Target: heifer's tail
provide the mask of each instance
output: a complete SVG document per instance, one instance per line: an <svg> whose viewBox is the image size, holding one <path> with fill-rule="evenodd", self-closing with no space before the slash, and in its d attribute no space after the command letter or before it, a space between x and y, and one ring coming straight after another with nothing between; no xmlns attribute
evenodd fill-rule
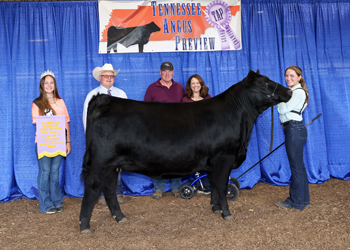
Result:
<svg viewBox="0 0 350 250"><path fill-rule="evenodd" d="M87 116L89 122L89 116L91 116L97 107L103 105L101 104L106 104L110 102L110 96L102 94L98 94L94 96L93 96L90 101L88 105ZM100 113L99 111L98 114Z"/></svg>
<svg viewBox="0 0 350 250"><path fill-rule="evenodd" d="M94 134L91 130L93 121L102 113L106 110L110 101L110 96L101 94L96 95L92 97L92 98L89 103L88 108L87 114L86 135L86 151L83 159L82 174L82 178L85 179L89 173L89 172L91 165L90 153L91 143L93 139L93 134Z"/></svg>
<svg viewBox="0 0 350 250"><path fill-rule="evenodd" d="M88 175L90 169L91 163L91 162L88 151L86 150L83 160L83 163L81 177L84 181Z"/></svg>
<svg viewBox="0 0 350 250"><path fill-rule="evenodd" d="M86 144L88 145L89 140L91 132L90 132L93 121L97 118L109 108L109 104L112 97L104 94L99 94L95 96L93 96L88 105L87 115L86 132Z"/></svg>

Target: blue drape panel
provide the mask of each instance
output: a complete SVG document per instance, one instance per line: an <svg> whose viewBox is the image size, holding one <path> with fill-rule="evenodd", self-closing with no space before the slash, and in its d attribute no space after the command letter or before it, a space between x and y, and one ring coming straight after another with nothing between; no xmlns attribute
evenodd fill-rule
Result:
<svg viewBox="0 0 350 250"><path fill-rule="evenodd" d="M174 79L184 85L189 76L197 73L202 76L209 88L213 97L244 78L250 69L259 71L271 79L286 85L283 75L285 68L291 65L298 65L303 69L310 96L309 106L304 113L305 124L319 113L323 114L319 119L308 127L308 137L304 155L310 183L320 183L332 177L350 181L350 155L348 149L350 145L349 92L346 85L350 74L350 4L346 1L313 1L251 0L242 2L242 37L243 49L239 51L163 53L98 54L99 27L97 2L44 2L0 3L0 83L1 89L0 96L1 108L0 130L1 150L0 201L6 202L21 197L33 199L37 197L37 178L38 170L34 147L35 127L32 123L31 103L39 94L39 79L42 72L48 69L55 72L59 93L66 103L71 119L70 123L72 152L62 163L60 170L60 181L63 193L68 196L82 197L85 188L80 177L83 156L85 151L85 138L82 122L83 101L88 92L100 84L92 76L92 69L105 63L112 63L114 67L121 70L116 79L116 86L124 90L130 99L142 100L148 85L160 77L159 68L162 61L171 61L175 68ZM288 185L290 181L290 171L284 145L278 150L239 179L243 188L251 188L260 181L276 185ZM237 177L269 153L271 117L269 109L260 115L253 129L246 160L239 169L232 170L231 176ZM125 172L123 176L125 195L152 195L152 183L150 177ZM284 134L279 124L278 113L274 108L274 148L284 142ZM166 190L171 189L168 182Z"/></svg>

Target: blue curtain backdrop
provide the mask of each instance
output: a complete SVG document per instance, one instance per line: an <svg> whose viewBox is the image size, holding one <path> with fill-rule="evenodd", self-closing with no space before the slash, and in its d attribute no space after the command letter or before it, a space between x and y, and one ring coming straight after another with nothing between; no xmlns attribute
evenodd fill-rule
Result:
<svg viewBox="0 0 350 250"><path fill-rule="evenodd" d="M0 87L1 114L0 125L1 154L0 201L5 202L21 198L37 198L37 179L38 169L34 146L35 127L32 123L31 103L39 94L39 79L42 72L48 69L55 72L59 93L66 103L71 118L70 127L71 131L72 153L64 160L60 169L61 190L66 196L83 197L84 186L80 176L85 146L85 140L82 121L83 102L88 92L100 84L92 76L93 68L110 62L121 72L116 78L116 86L124 90L130 99L143 100L146 88L159 77L159 66L164 61L171 61L175 68L174 79L184 85L189 76L196 73L201 75L210 89L209 93L214 97L245 77L250 69L259 71L271 79L286 85L283 75L284 69L291 65L301 66L310 94L310 102L303 119L307 122L320 113L324 114L308 127L308 138L305 148L305 161L310 183L321 183L332 177L350 181L350 148L349 95L347 88L350 72L350 5L349 1L323 0L316 1L270 0L242 0L242 31L243 49L239 51L171 53L98 54L99 23L98 14L98 2L0 2ZM251 188L260 181L276 185L288 185L290 181L290 172L284 146L239 179L243 188ZM232 171L231 176L237 177L269 153L271 115L269 109L259 117L253 130L246 160L239 169ZM125 172L123 176L125 195L152 195L152 183L149 177ZM278 113L274 108L274 148L285 141L283 132L279 124Z"/></svg>

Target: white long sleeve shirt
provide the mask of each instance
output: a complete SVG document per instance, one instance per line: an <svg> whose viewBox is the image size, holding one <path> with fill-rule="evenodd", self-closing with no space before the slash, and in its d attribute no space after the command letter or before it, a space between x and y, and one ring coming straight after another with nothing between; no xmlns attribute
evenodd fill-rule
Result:
<svg viewBox="0 0 350 250"><path fill-rule="evenodd" d="M93 96L97 95L98 93L103 94L108 94L108 89L100 85L100 86L94 89L88 93L84 102L83 118L84 132L86 132L86 127L87 115L88 105ZM110 89L111 92L110 92L112 96L127 99L127 97L126 93L122 90L113 86Z"/></svg>
<svg viewBox="0 0 350 250"><path fill-rule="evenodd" d="M291 111L293 110L298 112L302 111L306 108L307 104L305 103L306 95L305 91L302 89L301 84L298 84L291 88L293 92L291 99L287 102L286 103L284 102L277 104L277 109L280 115L279 116L282 123L292 120L298 121L302 121L303 119L301 113L300 115Z"/></svg>

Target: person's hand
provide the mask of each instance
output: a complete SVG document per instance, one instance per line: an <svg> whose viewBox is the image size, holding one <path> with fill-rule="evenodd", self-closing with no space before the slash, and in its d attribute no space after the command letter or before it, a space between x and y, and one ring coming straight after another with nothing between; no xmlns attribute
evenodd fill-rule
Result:
<svg viewBox="0 0 350 250"><path fill-rule="evenodd" d="M72 143L68 142L66 144L66 155L70 155L69 154L71 151L71 144Z"/></svg>

